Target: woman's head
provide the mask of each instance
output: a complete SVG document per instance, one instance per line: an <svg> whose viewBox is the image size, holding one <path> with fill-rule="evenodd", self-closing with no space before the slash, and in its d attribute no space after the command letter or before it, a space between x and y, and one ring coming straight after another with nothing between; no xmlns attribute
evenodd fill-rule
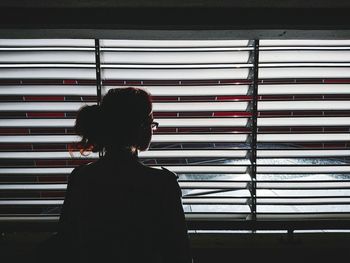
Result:
<svg viewBox="0 0 350 263"><path fill-rule="evenodd" d="M151 95L142 89L129 87L130 88L118 88L109 90L103 98L101 105L85 106L78 113L75 126L76 133L82 137L82 139L78 146L82 151L89 150L96 152L104 149L107 151L117 151L121 149L129 148L132 150L147 150L151 141L152 133L151 124L153 120Z"/></svg>

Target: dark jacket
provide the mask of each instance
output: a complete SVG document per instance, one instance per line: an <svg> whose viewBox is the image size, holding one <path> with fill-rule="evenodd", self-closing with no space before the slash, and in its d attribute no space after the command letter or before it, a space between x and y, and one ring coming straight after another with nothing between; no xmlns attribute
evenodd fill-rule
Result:
<svg viewBox="0 0 350 263"><path fill-rule="evenodd" d="M65 199L59 223L58 237L64 245L64 250L68 260L72 259L83 262L170 262L179 263L192 261L191 257L187 230L181 200L181 191L177 182L177 175L165 169L161 170L148 167L140 163L137 158L123 155L112 155L104 157L93 163L75 168L70 176Z"/></svg>

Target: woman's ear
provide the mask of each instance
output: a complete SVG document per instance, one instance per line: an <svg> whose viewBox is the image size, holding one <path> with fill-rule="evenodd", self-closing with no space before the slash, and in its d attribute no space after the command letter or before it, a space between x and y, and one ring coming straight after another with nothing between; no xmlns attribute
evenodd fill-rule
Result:
<svg viewBox="0 0 350 263"><path fill-rule="evenodd" d="M145 151L149 148L152 136L152 128L150 127L140 126L137 131L137 137L136 148L140 150L141 151Z"/></svg>

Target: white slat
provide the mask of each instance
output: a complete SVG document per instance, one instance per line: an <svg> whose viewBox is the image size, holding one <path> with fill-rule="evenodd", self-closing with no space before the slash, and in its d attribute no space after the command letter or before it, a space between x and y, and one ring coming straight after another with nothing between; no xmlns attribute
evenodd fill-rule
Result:
<svg viewBox="0 0 350 263"><path fill-rule="evenodd" d="M248 135L244 134L226 134L228 135L220 134L219 135L213 134L178 134L180 135L174 134L165 135L157 134L152 136L152 142L156 143L160 143L173 142L177 143L184 142L182 143L191 142L230 142L234 143L241 142L246 142ZM26 136L0 136L0 143L67 143L76 142L80 140L79 136L74 136L66 135L58 136L46 135L48 136L35 135L31 136L30 135Z"/></svg>
<svg viewBox="0 0 350 263"><path fill-rule="evenodd" d="M0 184L0 191L23 190L23 191L27 190L31 191L40 190L50 190L61 191L66 190L67 186L67 184L54 184L56 183L48 184L35 184L29 183L27 184Z"/></svg>
<svg viewBox="0 0 350 263"><path fill-rule="evenodd" d="M0 168L0 173L1 175L8 174L12 174L35 175L41 175L58 174L62 174L66 175L70 174L73 170L73 168L64 168L56 167L54 168Z"/></svg>
<svg viewBox="0 0 350 263"><path fill-rule="evenodd" d="M249 52L237 52L233 51L219 52L183 52L179 51L173 52L129 52L126 51L122 52L110 52L104 51L101 55L101 63L130 64L192 64L203 63L207 64L220 63L247 63L249 56Z"/></svg>
<svg viewBox="0 0 350 263"><path fill-rule="evenodd" d="M248 122L248 118L206 118L196 119L192 118L182 119L178 118L176 119L158 119L157 122L159 122L159 126L162 127L246 127Z"/></svg>
<svg viewBox="0 0 350 263"><path fill-rule="evenodd" d="M249 69L206 69L202 68L200 69L106 69L102 70L102 78L107 80L111 79L122 80L213 80L236 79L247 79L249 71Z"/></svg>
<svg viewBox="0 0 350 263"><path fill-rule="evenodd" d="M81 159L79 158L85 159L98 158L98 154L96 153L91 153L88 155L82 155L78 152L71 152L71 153L67 151L68 152L0 152L0 159L78 159L76 158Z"/></svg>
<svg viewBox="0 0 350 263"><path fill-rule="evenodd" d="M63 205L63 200L0 200L0 206L3 205L24 205L49 205L58 206Z"/></svg>
<svg viewBox="0 0 350 263"><path fill-rule="evenodd" d="M294 211L294 213L278 214L274 214L273 212L262 214L264 213L259 213L257 216L258 219L265 220L295 220L295 219L299 220L320 219L326 220L327 219L350 219L350 213L345 212L341 213L335 213L319 214L314 212L306 214L307 213L299 213Z"/></svg>
<svg viewBox="0 0 350 263"><path fill-rule="evenodd" d="M265 79L276 78L306 78L350 78L350 67L327 67L329 68L323 67L318 68L316 67L310 67L301 68L303 67L295 68L288 67L286 68L260 68L259 73L259 78Z"/></svg>
<svg viewBox="0 0 350 263"><path fill-rule="evenodd" d="M288 173L288 174L299 173L334 173L332 174L341 173L349 173L350 171L350 166L316 166L312 165L308 166L281 166L275 165L277 166L258 166L257 169L257 173L279 173L283 174Z"/></svg>
<svg viewBox="0 0 350 263"><path fill-rule="evenodd" d="M23 102L15 103L8 102L0 104L0 111L7 111L5 112L14 111L31 111L35 112L56 111L58 112L63 111L77 111L82 107L88 105L93 105L97 103L92 103L70 102Z"/></svg>
<svg viewBox="0 0 350 263"><path fill-rule="evenodd" d="M170 102L164 103L153 103L153 110L156 112L190 112L213 111L246 111L248 106L248 102L182 102L184 103L178 102L174 103Z"/></svg>
<svg viewBox="0 0 350 263"><path fill-rule="evenodd" d="M272 189L276 188L281 189L301 189L305 188L318 189L335 189L350 188L350 182L307 182L297 181L293 183L294 182L287 182L277 181L275 182L259 182L257 183L257 187L261 189L267 188L268 189Z"/></svg>
<svg viewBox="0 0 350 263"><path fill-rule="evenodd" d="M260 157L293 157L297 158L310 157L326 157L328 158L338 156L350 156L350 150L328 150L330 149L322 150L296 150L292 149L290 150L258 150L257 152L257 156Z"/></svg>
<svg viewBox="0 0 350 263"><path fill-rule="evenodd" d="M241 150L231 150L233 151L225 150L192 150L194 151L186 150L165 150L159 151L153 150L146 152L141 152L140 155L141 158L206 158L243 158L247 155L247 151ZM35 158L44 159L59 159L82 158L98 158L98 154L92 153L86 156L82 155L78 152L20 152L0 152L0 159L11 159L15 158L22 159L37 159Z"/></svg>
<svg viewBox="0 0 350 263"><path fill-rule="evenodd" d="M89 64L83 63L79 64L69 63L31 63L27 62L29 63L14 63L0 64L0 69L18 69L18 71L21 71L21 69L42 69L46 70L46 69L50 70L52 68L63 69L67 68L76 69L74 68L83 69L88 69L95 68L95 64Z"/></svg>
<svg viewBox="0 0 350 263"><path fill-rule="evenodd" d="M178 173L210 173L217 174L224 173L231 174L242 173L246 173L247 169L247 166L220 166L222 165L216 166L209 166L211 165L205 166L197 166L188 165L184 166L162 166L165 168L173 172ZM158 168L157 166L153 166L154 168Z"/></svg>
<svg viewBox="0 0 350 263"><path fill-rule="evenodd" d="M183 189L243 189L247 187L247 183L231 182L203 182L197 181L199 182L179 182L180 187ZM26 184L0 184L0 192L5 190L9 191L14 190L55 190L59 191L60 190L66 190L67 184L35 184L30 183Z"/></svg>
<svg viewBox="0 0 350 263"><path fill-rule="evenodd" d="M190 142L228 142L226 143L246 142L248 138L248 134L235 134L231 133L223 134L209 134L203 133L205 134L171 134L167 135L161 134L156 134L152 136L152 142L179 142L177 143L185 142L183 143Z"/></svg>
<svg viewBox="0 0 350 263"><path fill-rule="evenodd" d="M145 89L147 91L153 96L213 96L236 95L247 95L249 87L248 85L213 85L211 86L133 86L133 87ZM103 86L103 93L106 94L110 89L115 88L124 88L127 86Z"/></svg>
<svg viewBox="0 0 350 263"><path fill-rule="evenodd" d="M218 64L102 64L101 67L103 69L126 69L130 70L141 69L150 70L148 69L157 70L162 70L167 69L176 70L180 69L181 70L185 69L189 70L193 70L204 69L204 70L211 69L232 69L249 68L253 67L253 64L239 63L234 64L232 63L222 63ZM55 67L60 67L60 64L56 64L59 65ZM75 65L74 65L74 67L79 67Z"/></svg>
<svg viewBox="0 0 350 263"><path fill-rule="evenodd" d="M153 108L154 112L190 112L213 111L246 111L248 104L247 102L182 102L173 103L169 102L167 103L153 103ZM97 103L91 103L83 102L85 103L75 102L20 102L18 103L7 102L0 104L0 111L78 111L82 107L86 105L94 105Z"/></svg>
<svg viewBox="0 0 350 263"><path fill-rule="evenodd" d="M212 48L221 47L242 47L248 45L248 40L119 40L105 39L101 39L100 42L101 47L128 47L130 48L147 47L155 48L159 47L163 47L167 48L172 47L176 48L185 47L193 48L196 47L214 47Z"/></svg>
<svg viewBox="0 0 350 263"><path fill-rule="evenodd" d="M0 71L0 79L47 79L45 80L54 79L82 79L91 80L95 79L96 75L96 70L93 68L88 68L84 69L80 68L75 68L74 70L67 68L61 69L63 68L25 68L19 69L15 68L9 69L5 69L1 68Z"/></svg>
<svg viewBox="0 0 350 263"><path fill-rule="evenodd" d="M301 203L317 204L322 203L330 203L339 204L350 203L350 198L328 198L326 197L320 198L279 198L277 195L276 198L269 198L259 199L257 200L258 204L262 205L265 204L276 204L276 205L280 204L284 204L297 205Z"/></svg>
<svg viewBox="0 0 350 263"><path fill-rule="evenodd" d="M42 135L44 136L38 135L33 135L35 136L28 135L24 135L26 136L0 136L0 143L68 143L77 142L81 139L79 136L67 135L58 136L52 135Z"/></svg>
<svg viewBox="0 0 350 263"><path fill-rule="evenodd" d="M179 184L182 189L243 189L247 187L247 183L243 182L234 182L230 181L224 182L214 182L216 181L210 182L199 182L201 181L193 182L188 182L183 181L179 182Z"/></svg>
<svg viewBox="0 0 350 263"><path fill-rule="evenodd" d="M249 151L243 150L151 150L144 152L140 152L139 157L144 158L245 158L248 152Z"/></svg>
<svg viewBox="0 0 350 263"><path fill-rule="evenodd" d="M97 96L96 86L92 86L62 85L60 86L56 85L52 85L48 86L48 85L39 86L29 85L23 86L0 86L0 95L38 95L43 96L50 95L79 96Z"/></svg>
<svg viewBox="0 0 350 263"><path fill-rule="evenodd" d="M315 47L322 46L333 46L331 45L338 46L350 46L350 40L330 40L310 39L287 39L283 40L279 39L262 39L259 44L264 47L265 46L311 46Z"/></svg>
<svg viewBox="0 0 350 263"><path fill-rule="evenodd" d="M0 59L1 63L21 63L19 64L28 63L88 63L95 64L95 52L91 51L69 51L71 52L65 51L31 51L29 52L23 51L21 52L0 52Z"/></svg>
<svg viewBox="0 0 350 263"><path fill-rule="evenodd" d="M95 43L94 44L94 39L0 39L0 46L3 47L9 46L10 47L24 47L33 46L42 47L47 46L58 47L63 46L63 47L67 46L72 47L94 47Z"/></svg>
<svg viewBox="0 0 350 263"><path fill-rule="evenodd" d="M75 123L75 119L0 119L0 127L6 128L13 127L23 128L24 127L44 127L63 128L74 127Z"/></svg>
<svg viewBox="0 0 350 263"><path fill-rule="evenodd" d="M316 68L328 68L337 67L341 68L350 66L350 63L344 62L302 62L298 63L294 62L288 62L284 63L263 63L259 64L259 68L295 68L293 69L309 67Z"/></svg>
<svg viewBox="0 0 350 263"><path fill-rule="evenodd" d="M165 119L156 119L160 127L246 127L248 120L247 118L197 118L198 119L190 118L179 118L169 119L163 118ZM75 123L75 119L0 119L0 127L53 127L57 128L62 127L73 127Z"/></svg>
<svg viewBox="0 0 350 263"><path fill-rule="evenodd" d="M184 205L191 204L208 204L213 205L230 204L235 205L233 204L240 205L244 205L247 203L248 199L246 198L240 198L242 199L234 198L206 198L202 197L204 198L184 198L183 197L182 202Z"/></svg>
<svg viewBox="0 0 350 263"><path fill-rule="evenodd" d="M185 218L188 220L194 220L192 221L199 220L204 220L208 221L213 220L246 220L248 217L250 213L249 211L240 211L236 213L223 213L219 211L215 212L217 213L204 213L206 212L198 213L187 213L185 214Z"/></svg>
<svg viewBox="0 0 350 263"><path fill-rule="evenodd" d="M273 126L279 127L282 126L337 126L345 126L350 125L350 117L294 117L290 116L292 117L288 117L278 118L280 117L272 118L259 118L257 122L260 127Z"/></svg>
<svg viewBox="0 0 350 263"><path fill-rule="evenodd" d="M349 110L350 108L350 101L336 101L332 100L322 101L309 101L305 100L307 101L287 101L289 102L283 101L260 101L258 105L258 110L261 111L272 111L293 110L321 110L319 111L326 110Z"/></svg>
<svg viewBox="0 0 350 263"><path fill-rule="evenodd" d="M346 62L350 61L350 51L340 51L342 52L336 51L297 51L259 51L259 63L284 62Z"/></svg>
<svg viewBox="0 0 350 263"><path fill-rule="evenodd" d="M152 142L164 142L162 143L171 142L209 142L227 142L229 143L246 142L248 135L246 134L183 134L171 134L167 135L161 134L156 134L152 136ZM0 136L0 143L67 143L76 142L80 140L80 136L68 135L62 135L58 136L54 135L23 135L15 136Z"/></svg>
<svg viewBox="0 0 350 263"><path fill-rule="evenodd" d="M299 134L258 134L257 138L259 143L260 142L277 142L275 143L282 142L308 142L323 141L327 142L332 141L349 141L350 139L350 134L346 133L317 133L313 134L301 133Z"/></svg>
<svg viewBox="0 0 350 263"><path fill-rule="evenodd" d="M304 95L313 94L333 94L337 95L342 94L350 94L350 84L288 84L280 85L259 85L259 95L291 95L300 94Z"/></svg>

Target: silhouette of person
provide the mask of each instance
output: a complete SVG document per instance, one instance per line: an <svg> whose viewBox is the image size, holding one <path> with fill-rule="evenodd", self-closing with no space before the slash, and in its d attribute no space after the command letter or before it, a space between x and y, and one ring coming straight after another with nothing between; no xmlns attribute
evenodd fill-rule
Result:
<svg viewBox="0 0 350 263"><path fill-rule="evenodd" d="M153 132L157 125L153 119L151 96L145 90L131 87L112 89L104 96L101 105L85 106L78 113L75 127L77 134L83 138L78 145L82 153L87 150L95 152L103 150L106 154L95 162L75 168L69 177L66 194L59 222L59 229L56 242L60 243L61 252L55 257L70 262L170 262L179 263L192 261L188 236L181 200L181 191L178 184L176 175L168 170L148 167L138 161L138 151L148 150Z"/></svg>

